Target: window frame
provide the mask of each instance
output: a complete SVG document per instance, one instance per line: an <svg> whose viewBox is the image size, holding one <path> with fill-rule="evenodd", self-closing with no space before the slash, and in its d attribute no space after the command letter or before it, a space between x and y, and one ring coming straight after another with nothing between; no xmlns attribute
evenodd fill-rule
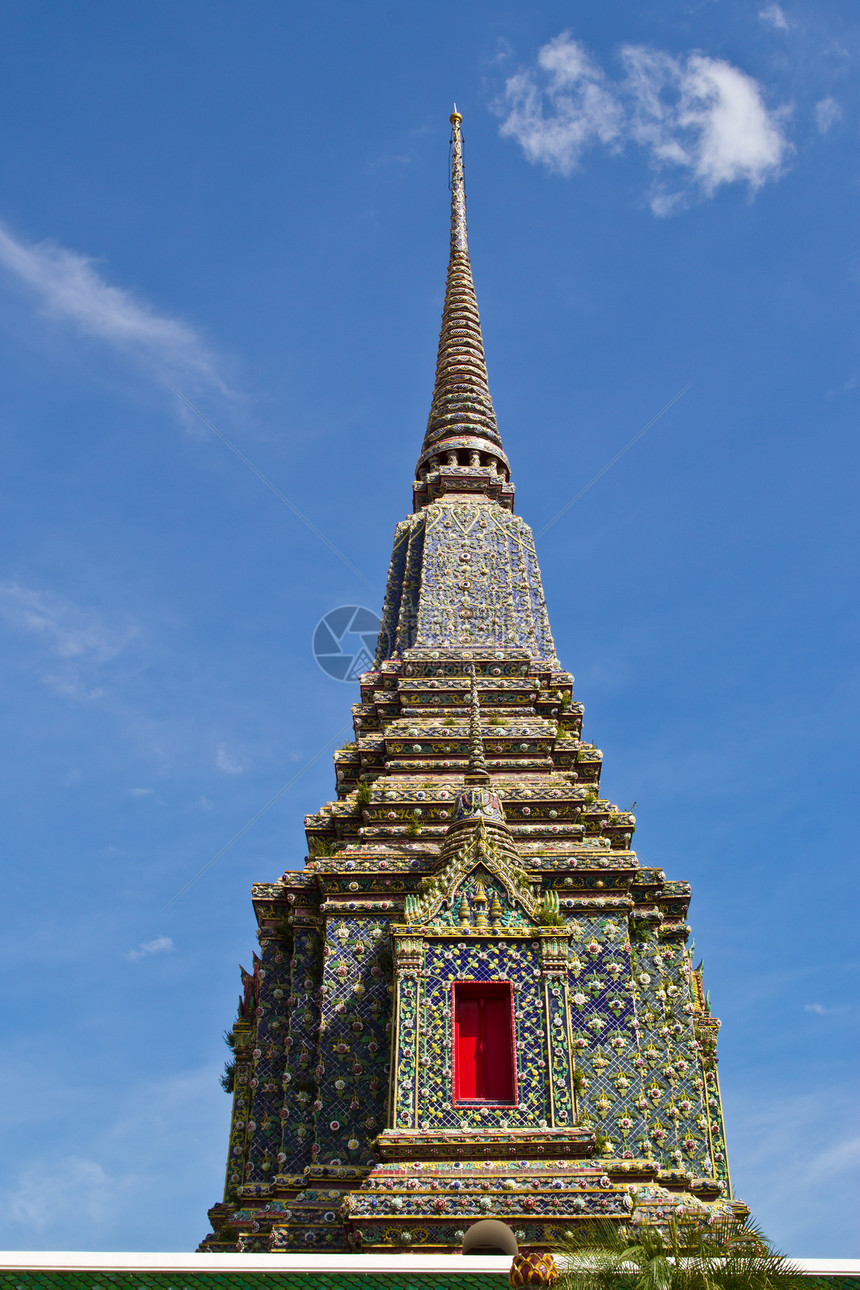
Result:
<svg viewBox="0 0 860 1290"><path fill-rule="evenodd" d="M513 981L506 979L485 981L474 979L458 979L451 982L451 1047L452 1051L451 1088L451 1105L456 1108L473 1107L495 1107L509 1109L517 1108L519 1103L516 1026ZM459 1074L458 1068L459 1056L457 1040L457 990L461 987L470 987L476 992L499 996L507 996L509 1005L510 1043L510 1053L512 1084L512 1098L501 1100L491 1098L462 1098L458 1096Z"/></svg>

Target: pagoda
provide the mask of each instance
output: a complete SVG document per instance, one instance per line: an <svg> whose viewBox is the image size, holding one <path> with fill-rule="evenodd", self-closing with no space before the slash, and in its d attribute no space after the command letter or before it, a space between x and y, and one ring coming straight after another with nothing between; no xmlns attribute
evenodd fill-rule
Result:
<svg viewBox="0 0 860 1290"><path fill-rule="evenodd" d="M376 659L353 709L355 739L334 754L337 798L306 819L308 851L303 868L252 888L259 942L230 1037L233 1104L224 1200L213 1207L202 1250L291 1251L447 1251L552 1247L563 1230L594 1217L659 1223L673 1213L706 1219L747 1209L732 1199L717 1072L717 1029L688 943L690 886L640 862L631 846L636 818L601 795L602 753L582 737L583 707L556 656L531 529L514 511L514 489L492 402L468 251L460 115L454 110L452 141L450 254L432 404L413 486L413 512L396 527Z"/></svg>

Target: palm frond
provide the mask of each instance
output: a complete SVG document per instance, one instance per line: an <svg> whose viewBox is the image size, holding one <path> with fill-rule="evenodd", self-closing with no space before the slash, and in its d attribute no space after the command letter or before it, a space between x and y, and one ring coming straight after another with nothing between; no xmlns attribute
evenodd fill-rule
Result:
<svg viewBox="0 0 860 1290"><path fill-rule="evenodd" d="M771 1245L757 1224L732 1217L723 1217L712 1223L670 1219L663 1225L620 1226L608 1221L596 1221L567 1232L557 1247L560 1266L558 1290L809 1290L799 1268Z"/></svg>

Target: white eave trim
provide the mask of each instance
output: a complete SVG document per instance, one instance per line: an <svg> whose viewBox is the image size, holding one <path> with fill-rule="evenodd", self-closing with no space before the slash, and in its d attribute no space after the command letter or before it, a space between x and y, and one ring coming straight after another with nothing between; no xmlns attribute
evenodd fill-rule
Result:
<svg viewBox="0 0 860 1290"><path fill-rule="evenodd" d="M63 1252L7 1252L0 1252L0 1269L62 1271L199 1272L203 1273L308 1272L449 1274L480 1273L508 1274L511 1261L509 1256L417 1254L343 1254L299 1253L277 1254ZM860 1276L860 1259L798 1259L792 1260L804 1274L812 1276Z"/></svg>

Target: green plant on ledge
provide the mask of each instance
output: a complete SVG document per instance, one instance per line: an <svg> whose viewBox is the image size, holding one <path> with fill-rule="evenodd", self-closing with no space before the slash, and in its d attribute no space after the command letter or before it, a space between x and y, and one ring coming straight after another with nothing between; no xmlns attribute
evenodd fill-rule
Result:
<svg viewBox="0 0 860 1290"><path fill-rule="evenodd" d="M236 1062L234 1057L226 1062L223 1074L220 1077L221 1086L225 1092L232 1094L234 1090L235 1082ZM235 1036L232 1031L225 1031L223 1036L225 1042L232 1052L235 1050Z"/></svg>
<svg viewBox="0 0 860 1290"><path fill-rule="evenodd" d="M321 838L312 838L309 844L309 854L311 858L328 858L333 856L339 848L339 844L332 840Z"/></svg>
<svg viewBox="0 0 860 1290"><path fill-rule="evenodd" d="M566 921L560 911L559 898L558 893L554 891L547 891L540 900L537 912L539 924L544 927L566 927Z"/></svg>
<svg viewBox="0 0 860 1290"><path fill-rule="evenodd" d="M287 916L276 920L273 925L273 930L278 943L282 950L286 951L288 954L292 953L294 942L294 928L291 916Z"/></svg>
<svg viewBox="0 0 860 1290"><path fill-rule="evenodd" d="M369 806L372 800L372 791L370 785L364 781L359 784L356 794L356 803L360 810Z"/></svg>

